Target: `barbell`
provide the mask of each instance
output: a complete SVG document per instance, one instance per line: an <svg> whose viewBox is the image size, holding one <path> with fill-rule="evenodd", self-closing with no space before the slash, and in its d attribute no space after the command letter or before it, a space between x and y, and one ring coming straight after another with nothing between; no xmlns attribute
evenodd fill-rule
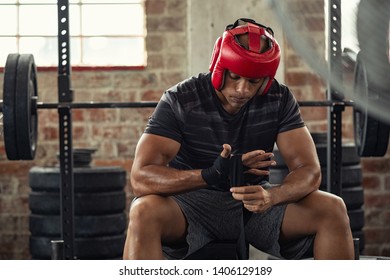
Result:
<svg viewBox="0 0 390 280"><path fill-rule="evenodd" d="M120 102L114 103L102 102L98 103L94 102L76 103L43 103L38 101L37 71L33 55L31 54L20 54L14 53L8 55L4 70L3 99L0 103L0 108L3 115L3 126L4 144L7 157L10 160L32 160L35 156L37 146L38 124L38 109L55 109L64 106L76 109L103 108L132 108L155 107L158 102Z"/></svg>
<svg viewBox="0 0 390 280"><path fill-rule="evenodd" d="M361 156L383 156L387 151L389 136L389 125L373 116L373 114L364 106L354 106L354 123L355 141L358 151ZM380 102L385 102L390 96L389 88L385 87L386 82L390 85L388 81L383 81L379 83L372 78L376 66L368 62L369 60L365 59L366 55L365 51L361 50L357 56L357 61L355 69L354 90L355 94L360 100L362 104L374 104Z"/></svg>
<svg viewBox="0 0 390 280"><path fill-rule="evenodd" d="M4 144L7 158L10 160L30 160L34 159L37 147L38 123L38 109L57 109L66 106L72 109L115 108L152 108L156 106L158 102L149 102L145 101L137 102L88 102L78 103L74 102L64 103L46 103L38 102L37 70L32 54L18 54L14 53L8 55L4 71L3 96L3 101L0 101L0 109L3 114L3 124ZM382 156L386 151L388 141L389 129L387 125L376 120L364 111L365 110L355 110L355 135L359 150L360 156ZM330 101L299 101L300 106L319 106L326 107L335 106L336 103L346 106L355 106L353 101L336 102ZM367 83L355 83L356 91L367 92ZM358 74L355 78L360 79L362 74ZM377 128L373 132L373 127Z"/></svg>

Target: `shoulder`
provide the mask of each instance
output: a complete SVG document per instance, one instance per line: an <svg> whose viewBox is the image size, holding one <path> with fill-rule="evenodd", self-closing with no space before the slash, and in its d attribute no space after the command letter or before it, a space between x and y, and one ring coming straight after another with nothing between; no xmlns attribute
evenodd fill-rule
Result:
<svg viewBox="0 0 390 280"><path fill-rule="evenodd" d="M214 89L212 89L211 79L209 73L202 73L197 76L191 77L181 82L166 90L162 96L162 100L169 103L175 102L179 102L183 104L186 104L200 101L206 96L210 95L210 91Z"/></svg>
<svg viewBox="0 0 390 280"><path fill-rule="evenodd" d="M274 80L271 86L267 95L273 95L282 97L283 95L293 96L292 92L291 91L288 86L282 83L281 83L275 79Z"/></svg>
<svg viewBox="0 0 390 280"><path fill-rule="evenodd" d="M272 85L266 95L270 101L272 101L276 102L281 106L289 106L293 105L298 104L298 103L293 93L290 89L289 87L284 84L279 82L275 79L274 80L272 84Z"/></svg>

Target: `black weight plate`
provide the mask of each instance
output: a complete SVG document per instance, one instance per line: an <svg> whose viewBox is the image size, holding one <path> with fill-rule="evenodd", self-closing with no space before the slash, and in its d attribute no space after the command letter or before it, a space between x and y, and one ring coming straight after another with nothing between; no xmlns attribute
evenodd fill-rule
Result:
<svg viewBox="0 0 390 280"><path fill-rule="evenodd" d="M88 238L75 238L75 252L76 259L87 260L110 259L118 258L122 257L125 240L125 234L120 235ZM30 248L30 252L33 259L51 259L51 240L58 239L60 238L42 237L34 236L30 236L30 240L29 244Z"/></svg>
<svg viewBox="0 0 390 280"><path fill-rule="evenodd" d="M116 192L94 193L74 193L74 205L75 215L96 215L120 213L124 211L126 206L126 195L124 191L120 191ZM58 192L31 192L29 196L29 209L33 214L60 215L60 196Z"/></svg>
<svg viewBox="0 0 390 280"><path fill-rule="evenodd" d="M35 157L37 142L37 134L38 118L36 104L37 93L36 68L32 54L21 54L17 65L15 111L16 109L16 124L17 130L16 137L19 157L23 160L31 160Z"/></svg>
<svg viewBox="0 0 390 280"><path fill-rule="evenodd" d="M16 85L16 80L17 66L19 58L19 54L9 54L7 58L6 64L4 70L3 93L3 120L4 142L6 154L9 160L19 160L18 148L16 138L17 129L16 124L15 107Z"/></svg>
<svg viewBox="0 0 390 280"><path fill-rule="evenodd" d="M74 188L75 192L109 192L122 190L126 184L126 171L119 167L79 167L73 169L74 177ZM37 191L59 192L60 184L60 175L58 167L32 167L29 172L29 183L32 190Z"/></svg>
<svg viewBox="0 0 390 280"><path fill-rule="evenodd" d="M354 106L354 128L355 142L360 156L371 156L374 152L376 147L378 126L378 122L372 118L368 116L367 108L362 106L358 107ZM368 97L368 82L367 71L365 63L363 59L363 53L359 52L357 56L357 61L355 70L355 74L354 89L355 93L361 101L362 104L366 104Z"/></svg>
<svg viewBox="0 0 390 280"><path fill-rule="evenodd" d="M353 165L349 166L342 166L341 171L342 177L341 181L342 183L342 187L345 188L361 185L362 179L362 170L360 165ZM322 174L322 178L321 187L325 188L327 184L327 168L322 168L321 170Z"/></svg>
<svg viewBox="0 0 390 280"><path fill-rule="evenodd" d="M104 215L86 216L75 216L75 237L83 237L102 236L119 234L125 231L127 223L126 215L123 212L119 214ZM61 217L56 215L42 215L30 214L29 228L32 235L37 236L59 236L61 232Z"/></svg>
<svg viewBox="0 0 390 280"><path fill-rule="evenodd" d="M349 210L357 209L361 208L364 203L364 191L362 186L356 186L358 187L347 188L343 188L342 191L341 196L343 199L346 205Z"/></svg>
<svg viewBox="0 0 390 280"><path fill-rule="evenodd" d="M389 140L389 136L390 130L388 125L384 123L379 121L378 128L377 143L375 151L373 156L376 156L380 157L385 155L387 151Z"/></svg>
<svg viewBox="0 0 390 280"><path fill-rule="evenodd" d="M352 210L347 210L350 221L351 230L354 231L360 230L364 227L365 221L364 210L362 209L356 209Z"/></svg>
<svg viewBox="0 0 390 280"><path fill-rule="evenodd" d="M356 145L353 143L343 143L342 146L342 163L344 166L348 165L352 165L359 164L360 162L360 157L358 156L357 149ZM316 144L316 149L321 166L327 166L327 144Z"/></svg>
<svg viewBox="0 0 390 280"><path fill-rule="evenodd" d="M327 133L316 132L312 132L314 133L311 133L312 138L314 142L316 145L319 144L326 144L327 142Z"/></svg>
<svg viewBox="0 0 390 280"><path fill-rule="evenodd" d="M355 93L362 102L354 107L354 124L355 140L358 150L359 155L363 157L376 156L383 156L387 151L389 136L389 126L371 115L368 111L367 106L368 103L373 104L380 102L384 102L385 98L389 98L388 94L390 86L382 85L378 86L372 77L369 79L368 74L374 71L375 66L368 63L367 54L363 50L358 53L355 74L354 89ZM387 77L387 83L389 83L389 79ZM386 71L387 75L389 71ZM386 95L383 97L380 95Z"/></svg>

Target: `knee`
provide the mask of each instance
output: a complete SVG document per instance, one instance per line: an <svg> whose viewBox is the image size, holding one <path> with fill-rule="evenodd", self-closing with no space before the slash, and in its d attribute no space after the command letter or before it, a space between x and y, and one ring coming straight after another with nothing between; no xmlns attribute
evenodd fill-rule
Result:
<svg viewBox="0 0 390 280"><path fill-rule="evenodd" d="M322 215L323 215L328 218L328 220L334 223L345 225L349 225L349 219L347 211L347 208L343 199L338 196L331 194L327 193L324 197L321 204L322 204Z"/></svg>
<svg viewBox="0 0 390 280"><path fill-rule="evenodd" d="M160 199L159 196L153 195L147 195L149 196L145 196L137 198L133 201L130 207L129 216L129 220L131 223L135 223L140 222L145 223L151 222L151 220L159 218L158 217L159 213L158 208L159 210L159 203Z"/></svg>

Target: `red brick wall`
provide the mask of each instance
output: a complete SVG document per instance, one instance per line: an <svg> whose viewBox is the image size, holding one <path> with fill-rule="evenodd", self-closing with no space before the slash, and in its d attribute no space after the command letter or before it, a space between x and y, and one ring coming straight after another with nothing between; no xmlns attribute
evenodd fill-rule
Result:
<svg viewBox="0 0 390 280"><path fill-rule="evenodd" d="M75 101L103 101L107 102L134 101L157 101L165 89L173 85L186 77L187 61L187 45L186 34L187 22L186 1L178 0L150 0L145 2L147 15L147 35L146 44L148 56L147 66L144 70L130 71L72 71L72 84L75 94ZM58 140L58 117L57 110L40 110L39 115L39 134L37 155L35 161L23 161L11 162L6 159L3 142L0 142L0 259L30 259L28 246L29 230L28 219L29 215L28 198L30 190L28 183L28 170L34 166L52 166L57 163L56 154L59 149ZM97 148L94 158L93 165L115 166L121 166L130 172L136 143L143 130L152 109L144 108L142 109L113 109L73 110L73 146L84 148ZM58 101L57 88L57 75L55 71L38 72L39 101L48 102L54 102ZM129 203L132 197L129 181L126 187ZM2 74L0 80L2 86Z"/></svg>
<svg viewBox="0 0 390 280"><path fill-rule="evenodd" d="M145 70L131 71L73 71L72 78L76 101L157 101L164 90L186 77L187 70L187 11L186 0L147 0L146 4L147 18L147 41L148 65ZM58 148L58 119L56 110L42 110L39 114L39 145L35 161L10 162L6 160L3 145L0 141L0 259L29 259L28 244L29 231L28 226L28 195L30 191L27 175L31 166L55 165ZM98 148L93 165L118 165L130 172L136 143L152 110L153 109L115 109L73 110L74 147ZM390 217L389 213L390 197L389 152L383 159L363 159L366 220L366 254L390 256ZM286 82L294 92L299 100L325 100L325 86L320 77L313 72L287 41L284 51ZM316 48L323 49L325 44L324 29L323 0L290 0L289 3L300 16L296 18L308 31ZM39 87L40 101L53 102L57 100L57 80L55 71L39 72ZM326 110L319 108L302 108L302 112L311 131L325 131L327 127ZM343 123L345 139L353 136L350 113L347 109ZM126 185L129 202L131 195L130 185Z"/></svg>

